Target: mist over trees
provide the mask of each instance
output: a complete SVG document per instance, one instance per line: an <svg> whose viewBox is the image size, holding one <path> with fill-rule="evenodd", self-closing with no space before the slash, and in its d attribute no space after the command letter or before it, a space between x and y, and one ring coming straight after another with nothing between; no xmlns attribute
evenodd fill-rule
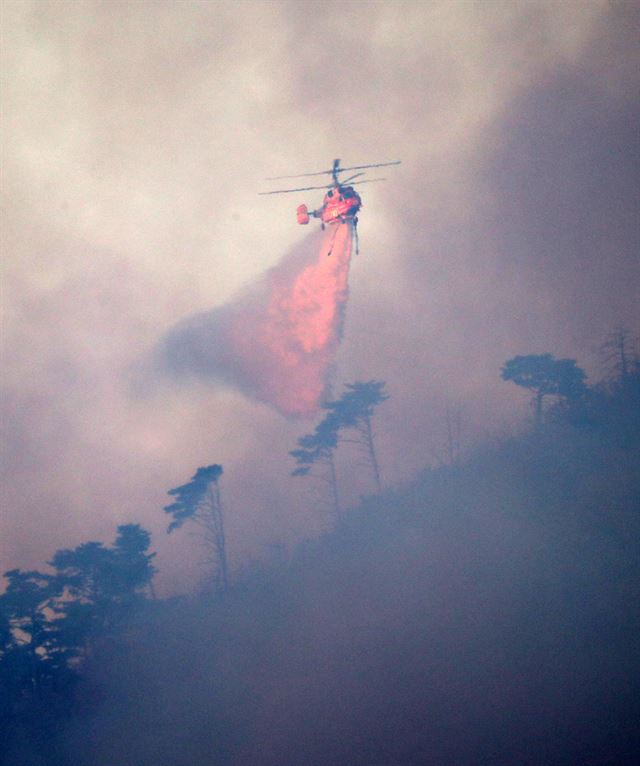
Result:
<svg viewBox="0 0 640 766"><path fill-rule="evenodd" d="M454 425L449 423L448 459L402 486L383 489L373 427L376 408L388 398L383 381L353 382L327 404L316 427L296 441L294 476L319 476L329 482L336 513L331 527L287 556L231 574L228 563L218 463L199 468L188 482L169 490L168 534L190 526L209 556L208 588L195 595L156 600L153 593L154 560L149 533L137 524L119 525L114 543L89 542L55 552L45 571L10 569L0 601L0 762L9 766L190 766L396 764L600 766L631 763L640 746L640 664L637 648L640 613L640 368L631 334L620 328L604 345L607 377L591 386L576 361L546 354L517 356L505 361L499 376L531 394L535 419L520 435L460 452ZM337 463L342 443L358 450L374 491L355 508L340 507Z"/></svg>

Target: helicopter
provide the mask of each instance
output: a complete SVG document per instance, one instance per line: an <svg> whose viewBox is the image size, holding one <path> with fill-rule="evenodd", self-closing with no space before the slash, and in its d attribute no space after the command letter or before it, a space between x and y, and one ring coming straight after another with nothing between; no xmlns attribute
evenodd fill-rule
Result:
<svg viewBox="0 0 640 766"><path fill-rule="evenodd" d="M349 222L352 224L356 243L356 253L359 253L357 226L358 220L357 215L362 205L361 196L354 190L353 185L387 180L383 178L366 179L353 182L365 174L366 169L401 164L399 160L388 162L348 167L344 168L340 167L340 159L334 159L332 169L297 175L272 177L265 179L270 181L314 176L331 175L332 183L323 185L288 189L280 189L258 193L263 195L287 193L320 189L327 189L322 205L314 210L309 210L306 204L302 204L297 207L296 213L298 223L302 225L308 224L311 217L320 219L322 230L327 225ZM339 178L339 174L349 171L361 171L345 179ZM336 229L328 255L332 252Z"/></svg>

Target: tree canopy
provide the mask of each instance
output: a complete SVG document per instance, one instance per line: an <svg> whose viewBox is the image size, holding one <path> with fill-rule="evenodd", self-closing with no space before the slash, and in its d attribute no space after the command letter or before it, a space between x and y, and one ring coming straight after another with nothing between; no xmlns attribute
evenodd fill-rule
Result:
<svg viewBox="0 0 640 766"><path fill-rule="evenodd" d="M298 466L292 473L293 476L303 476L308 475L313 465L331 457L333 450L337 447L339 424L336 417L326 416L315 428L313 433L304 435L297 440L299 448L288 452L295 459Z"/></svg>
<svg viewBox="0 0 640 766"><path fill-rule="evenodd" d="M384 381L371 380L366 382L358 381L345 385L346 390L338 400L326 402L323 406L335 418L338 428L357 427L373 416L375 407L389 398L384 389L385 385Z"/></svg>
<svg viewBox="0 0 640 766"><path fill-rule="evenodd" d="M513 382L518 385L534 392L534 403L537 423L541 423L543 400L545 396L554 395L570 400L575 400L581 397L586 391L585 379L586 375L573 359L556 359L552 354L517 356L507 361L500 372L503 380Z"/></svg>
<svg viewBox="0 0 640 766"><path fill-rule="evenodd" d="M165 512L173 516L173 520L169 525L167 530L169 533L180 527L188 520L197 516L207 501L207 492L212 483L216 485L224 470L221 465L216 464L199 468L188 483L169 490L168 494L177 498L175 502L164 507Z"/></svg>

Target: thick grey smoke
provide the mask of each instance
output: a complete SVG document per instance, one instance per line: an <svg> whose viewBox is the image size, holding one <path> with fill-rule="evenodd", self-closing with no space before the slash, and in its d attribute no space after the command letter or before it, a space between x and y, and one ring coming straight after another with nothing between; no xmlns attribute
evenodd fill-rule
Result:
<svg viewBox="0 0 640 766"><path fill-rule="evenodd" d="M3 3L3 249L7 256L3 288L2 399L4 507L0 523L0 568L39 566L55 549L90 539L112 539L115 523L135 520L152 529L167 587L181 588L197 573L187 540L165 538L162 511L166 490L189 477L197 465L223 462L232 554L240 560L274 539L288 543L325 523L290 480L286 457L301 429L228 388L160 386L146 396L132 396L130 372L180 320L225 304L277 262L300 235L291 199L257 197L263 176L320 170L335 156L353 164L398 158L404 161L384 183L367 186L361 220L361 255L353 261L344 336L336 361L336 382L384 378L391 396L376 422L384 478L388 483L408 477L441 452L446 404L463 407L464 440L514 427L526 413L526 399L498 379L500 365L513 354L547 352L576 359L597 377L597 345L617 322L638 329L637 135L638 5L624 2L506 3L182 2L51 2ZM347 463L339 466L344 480L352 475Z"/></svg>

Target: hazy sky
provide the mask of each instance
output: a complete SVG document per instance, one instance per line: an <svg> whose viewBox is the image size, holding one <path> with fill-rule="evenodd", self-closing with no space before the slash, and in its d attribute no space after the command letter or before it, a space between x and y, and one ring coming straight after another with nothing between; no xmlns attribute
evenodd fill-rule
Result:
<svg viewBox="0 0 640 766"><path fill-rule="evenodd" d="M338 356L334 382L383 378L392 397L381 409L376 423L385 482L405 479L444 448L444 407L461 404L467 441L511 428L527 413L524 394L499 380L500 365L514 354L547 352L574 358L597 378L597 347L618 322L640 330L638 194L639 5L628 2L353 2L119 2L3 0L2 7L2 208L2 348L3 506L0 521L0 568L39 566L59 547L115 537L115 524L137 521L153 531L165 588L184 588L199 570L189 534L164 535L166 490L187 480L200 464L223 463L229 547L236 562L277 540L287 544L328 521L308 482L290 479L287 452L314 422L293 422L234 391L205 384L178 386L162 381L141 391L136 372L163 334L180 320L225 304L306 236L294 221L297 203L319 204L313 193L259 198L265 176L321 170L336 156L351 164L401 159L403 164L386 172L388 182L363 188L359 254L353 262L344 338ZM364 480L350 488L352 499L369 488Z"/></svg>

